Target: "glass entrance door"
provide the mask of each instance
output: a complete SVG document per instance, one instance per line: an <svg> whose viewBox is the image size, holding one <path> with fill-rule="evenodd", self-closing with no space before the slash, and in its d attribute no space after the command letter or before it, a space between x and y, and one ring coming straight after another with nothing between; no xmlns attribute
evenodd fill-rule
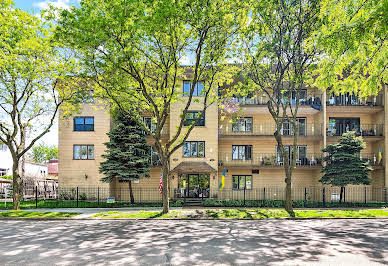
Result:
<svg viewBox="0 0 388 266"><path fill-rule="evenodd" d="M183 175L180 177L179 188L181 196L181 197L198 198L209 198L210 178L208 174L186 174L188 175Z"/></svg>

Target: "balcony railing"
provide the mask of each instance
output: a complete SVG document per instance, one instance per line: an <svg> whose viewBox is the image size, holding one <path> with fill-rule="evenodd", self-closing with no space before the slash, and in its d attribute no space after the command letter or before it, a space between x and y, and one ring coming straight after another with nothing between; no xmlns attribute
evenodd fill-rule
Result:
<svg viewBox="0 0 388 266"><path fill-rule="evenodd" d="M284 162L280 154L252 154L252 159L238 160L233 159L231 153L227 153L225 154L219 154L219 164L222 168L222 166L266 166L270 167L283 166ZM300 157L296 160L296 166L314 166L321 165L322 160L321 158L321 154L306 154L306 156Z"/></svg>
<svg viewBox="0 0 388 266"><path fill-rule="evenodd" d="M243 135L252 136L273 136L274 132L275 132L276 128L275 124L264 124L254 125L250 127L245 127L233 126L233 124L229 123L220 126L219 131L219 136L245 136ZM322 128L321 124L301 124L299 130L299 136L322 136ZM293 136L295 133L293 129L284 127L281 131L282 136Z"/></svg>
<svg viewBox="0 0 388 266"><path fill-rule="evenodd" d="M384 126L381 124L362 124L359 126L350 125L346 125L340 124L331 129L329 128L327 131L327 136L342 136L344 132L345 133L350 131L354 131L355 132L357 136L361 136L365 137L370 136L383 136Z"/></svg>
<svg viewBox="0 0 388 266"><path fill-rule="evenodd" d="M241 105L267 105L268 99L268 97L264 96L259 96L257 97L235 97L234 96L233 101L240 104ZM299 101L299 105L302 106L312 106L312 107L320 110L322 105L321 100L321 94L312 93L308 93L306 97L300 99ZM292 98L294 99L291 99L291 104L294 105L296 104L296 99Z"/></svg>
<svg viewBox="0 0 388 266"><path fill-rule="evenodd" d="M366 99L360 98L358 96L354 95L346 95L342 94L340 95L332 95L328 97L327 105L330 106L379 106L383 105L383 99L382 95L373 96Z"/></svg>
<svg viewBox="0 0 388 266"><path fill-rule="evenodd" d="M365 160L369 162L371 166L378 166L383 164L383 160L379 158L378 154L370 153L361 153L360 156L360 158Z"/></svg>

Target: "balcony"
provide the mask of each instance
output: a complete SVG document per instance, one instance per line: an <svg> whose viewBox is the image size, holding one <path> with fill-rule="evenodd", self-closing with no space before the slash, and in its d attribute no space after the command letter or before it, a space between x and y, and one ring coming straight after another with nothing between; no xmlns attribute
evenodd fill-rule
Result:
<svg viewBox="0 0 388 266"><path fill-rule="evenodd" d="M378 154L372 153L361 153L360 156L360 158L365 160L369 162L372 167L377 168L383 166L383 160L379 160Z"/></svg>
<svg viewBox="0 0 388 266"><path fill-rule="evenodd" d="M328 97L327 106L378 106L382 106L383 104L383 95L379 95L370 97L367 99L359 98L358 96L349 94L344 94L336 95L332 94L332 95Z"/></svg>
<svg viewBox="0 0 388 266"><path fill-rule="evenodd" d="M321 94L319 93L305 93L299 100L299 105L302 106L310 106L317 109L321 110ZM234 102L238 103L241 105L267 105L268 100L269 100L267 96L263 96L251 97L236 97L232 98ZM296 98L292 96L291 101L291 105L296 105ZM284 101L287 101L287 98L284 98Z"/></svg>
<svg viewBox="0 0 388 266"><path fill-rule="evenodd" d="M242 128L231 123L220 125L219 132L219 136L273 136L276 129L275 124L264 124L254 125L247 127ZM300 124L299 132L299 136L322 136L322 128L321 124ZM294 129L287 127L281 128L281 134L284 136L294 136Z"/></svg>
<svg viewBox="0 0 388 266"><path fill-rule="evenodd" d="M269 167L267 168L276 167L283 167L284 163L280 155L281 154L253 154L251 159L240 160L236 160L232 159L232 153L226 153L222 154L219 154L219 167L245 167L249 166L256 167ZM306 154L306 156L301 157L296 160L296 167L311 167L320 168L322 163L321 154Z"/></svg>
<svg viewBox="0 0 388 266"><path fill-rule="evenodd" d="M342 136L344 132L345 133L350 131L354 131L355 132L357 136L370 137L379 137L383 136L384 126L385 125L379 124L361 124L360 126L356 125L351 125L339 124L334 127L327 130L327 136Z"/></svg>

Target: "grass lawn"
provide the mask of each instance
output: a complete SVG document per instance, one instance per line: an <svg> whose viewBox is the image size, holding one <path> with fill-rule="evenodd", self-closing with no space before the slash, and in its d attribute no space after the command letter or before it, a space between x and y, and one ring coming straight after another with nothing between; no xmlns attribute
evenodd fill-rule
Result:
<svg viewBox="0 0 388 266"><path fill-rule="evenodd" d="M80 214L81 213L76 213L56 212L45 212L25 211L3 211L5 212L0 212L0 217L8 217L27 218L67 218L75 216Z"/></svg>
<svg viewBox="0 0 388 266"><path fill-rule="evenodd" d="M132 219L141 218L149 219L156 218L169 218L200 219L225 219L229 218L252 219L275 218L283 218L290 217L286 211L279 209L219 209L217 210L179 210L171 211L167 214L163 214L158 211L111 211L97 214L92 217L98 218L134 218ZM388 217L388 209L363 209L359 210L295 210L296 218L317 218L334 217L338 218L355 217Z"/></svg>

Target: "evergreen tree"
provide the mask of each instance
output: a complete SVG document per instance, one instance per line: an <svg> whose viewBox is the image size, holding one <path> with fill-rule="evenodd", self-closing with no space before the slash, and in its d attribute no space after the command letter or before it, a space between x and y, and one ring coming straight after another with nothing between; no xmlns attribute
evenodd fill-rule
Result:
<svg viewBox="0 0 388 266"><path fill-rule="evenodd" d="M320 171L325 174L319 181L324 184L328 184L341 187L340 196L340 202L342 202L345 186L350 184L355 185L361 184L368 185L372 181L368 177L368 173L372 170L368 161L360 158L360 151L364 149L366 145L362 137L356 137L355 132L348 132L343 134L338 143L329 145L321 151L327 153L323 160L326 162L326 166Z"/></svg>
<svg viewBox="0 0 388 266"><path fill-rule="evenodd" d="M107 134L110 138L110 142L104 143L107 148L106 152L107 153L101 156L107 160L100 164L99 171L106 176L100 180L103 182L112 182L116 179L120 182L128 182L129 186L130 197L131 203L134 203L134 198L132 188L132 181L137 180L141 178L150 176L150 164L149 160L150 154L150 147L146 142L146 138L144 133L130 117L118 112L113 114L114 120L114 128Z"/></svg>

